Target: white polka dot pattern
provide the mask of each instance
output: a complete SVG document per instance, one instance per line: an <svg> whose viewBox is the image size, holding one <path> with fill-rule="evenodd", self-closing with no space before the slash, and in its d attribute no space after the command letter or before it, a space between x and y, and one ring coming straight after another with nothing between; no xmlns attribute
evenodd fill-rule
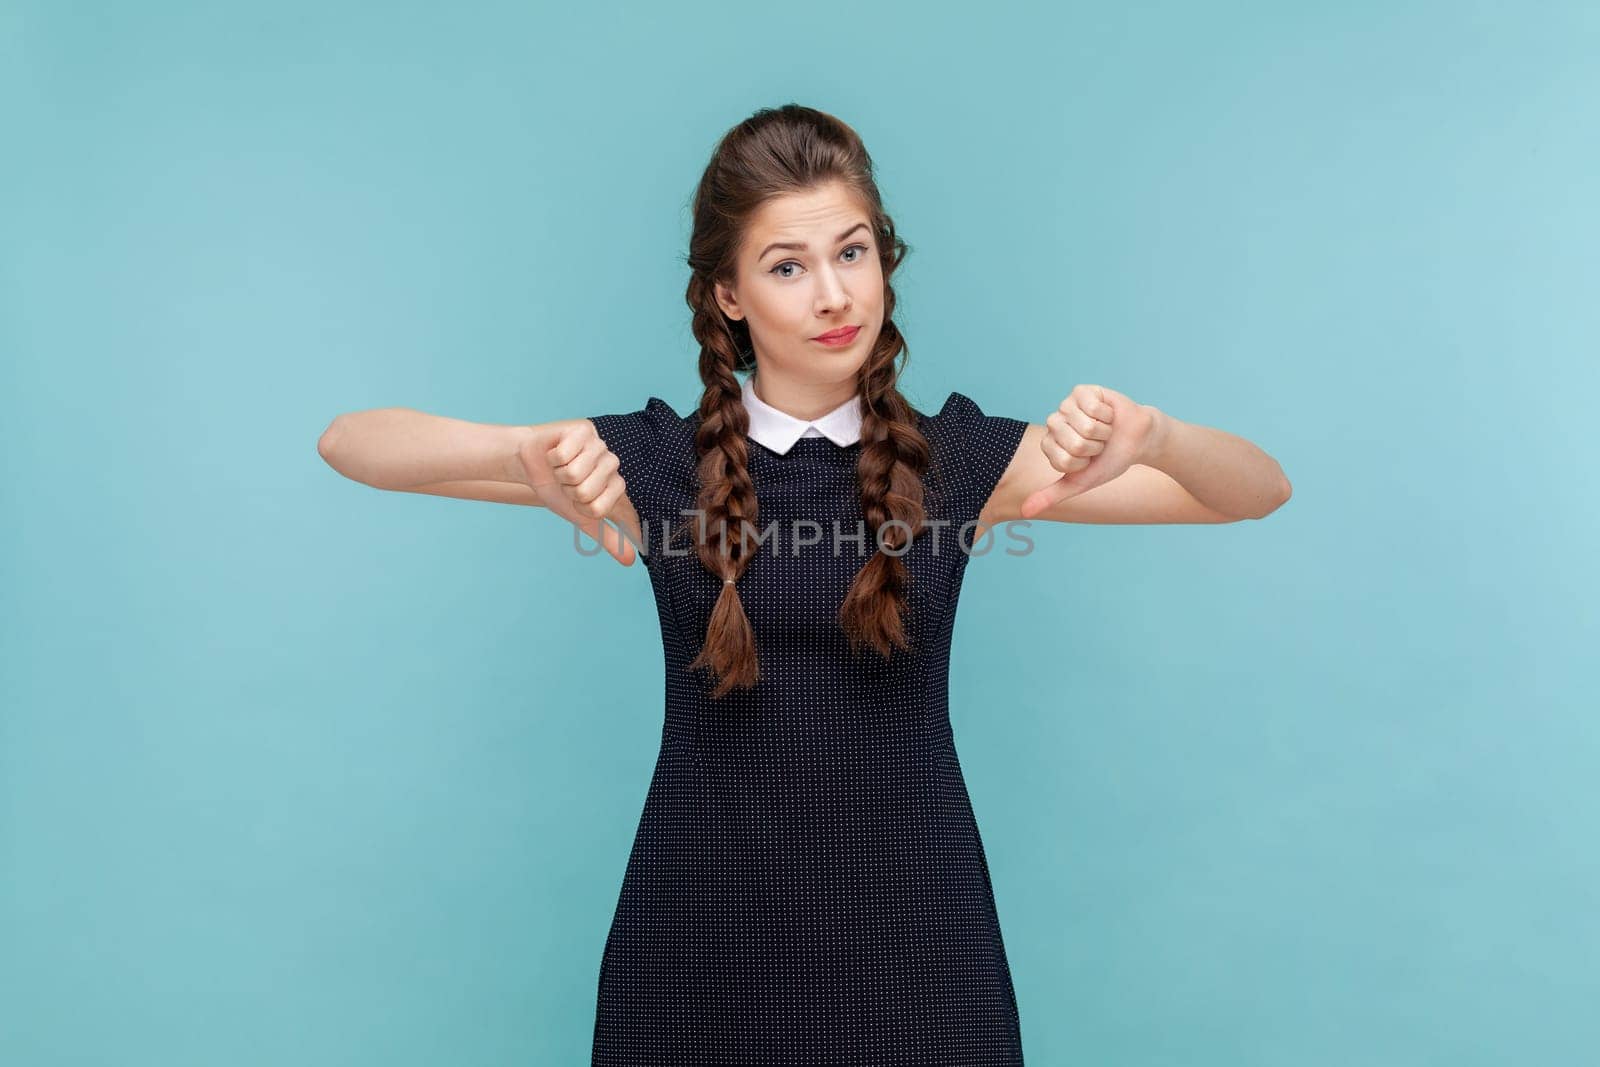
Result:
<svg viewBox="0 0 1600 1067"><path fill-rule="evenodd" d="M850 582L877 546L862 521L855 468L863 447L804 436L782 455L750 441L750 471L760 501L756 532L772 528L736 585L756 639L761 682L714 701L709 674L686 670L700 648L722 579L705 570L692 548L697 492L693 436L699 413L686 420L656 396L640 411L592 417L614 454L646 532L643 556L653 587L665 650L665 709L661 746L601 960L591 1063L633 1067L735 1065L1021 1065L1019 1017L984 851L957 756L946 703L950 642L967 555L955 543L960 525L975 519L1021 442L1025 421L985 415L969 397L953 392L937 416L918 415L935 460L924 481L929 519L946 519L937 547L925 531L903 556L910 573L906 627L912 649L852 655L836 615ZM665 545L666 521L679 540Z"/></svg>

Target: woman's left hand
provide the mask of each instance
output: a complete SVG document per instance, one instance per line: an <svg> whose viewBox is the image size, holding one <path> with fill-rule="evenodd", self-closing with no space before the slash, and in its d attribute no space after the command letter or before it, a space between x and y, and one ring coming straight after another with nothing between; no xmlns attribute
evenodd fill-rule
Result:
<svg viewBox="0 0 1600 1067"><path fill-rule="evenodd" d="M1161 414L1154 406L1140 404L1108 387L1079 383L1046 420L1046 433L1039 444L1051 466L1062 473L1062 477L1030 494L1020 506L1023 518L1031 518L1053 505L1110 481L1152 452L1161 427Z"/></svg>

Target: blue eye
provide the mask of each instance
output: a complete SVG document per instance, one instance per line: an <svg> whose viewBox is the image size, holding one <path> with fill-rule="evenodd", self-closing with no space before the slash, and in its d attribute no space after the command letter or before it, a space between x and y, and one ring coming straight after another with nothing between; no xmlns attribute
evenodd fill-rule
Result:
<svg viewBox="0 0 1600 1067"><path fill-rule="evenodd" d="M792 264L798 266L798 262L793 260L786 260L776 265L769 270L769 274L776 274L785 267ZM857 243L848 247L843 252L849 252L859 248L863 254L870 251L870 247L864 244ZM848 261L852 264L860 262L862 257L858 256ZM786 279L794 277L794 274L783 274L778 276Z"/></svg>

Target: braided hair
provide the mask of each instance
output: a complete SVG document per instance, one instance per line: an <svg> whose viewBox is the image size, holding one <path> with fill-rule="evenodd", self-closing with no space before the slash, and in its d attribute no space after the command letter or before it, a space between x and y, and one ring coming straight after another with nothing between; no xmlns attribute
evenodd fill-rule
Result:
<svg viewBox="0 0 1600 1067"><path fill-rule="evenodd" d="M748 466L748 415L736 373L757 367L747 322L726 317L714 296L717 283L732 284L745 227L762 205L777 197L836 181L852 192L865 210L875 237L884 283L884 318L875 344L856 376L862 415L858 477L862 515L881 546L853 579L838 617L853 654L868 646L887 659L894 647L909 648L903 620L910 574L900 555L925 527L922 476L930 464L930 446L917 426L916 413L895 386L907 346L892 318L896 300L889 279L908 251L883 207L868 153L856 131L832 115L794 103L762 109L727 132L716 147L695 192L686 300L693 313L692 331L700 346L699 370L704 388L698 407L700 420L695 439L701 528L722 531L722 537L700 536L696 552L704 567L723 579L702 648L689 668L709 668L717 678L713 696L756 685L760 675L752 630L736 585L748 566L759 504Z"/></svg>

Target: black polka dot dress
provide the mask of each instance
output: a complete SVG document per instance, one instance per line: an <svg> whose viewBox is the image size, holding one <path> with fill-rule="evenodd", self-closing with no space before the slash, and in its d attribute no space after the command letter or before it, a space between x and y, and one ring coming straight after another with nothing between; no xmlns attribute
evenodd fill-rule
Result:
<svg viewBox="0 0 1600 1067"><path fill-rule="evenodd" d="M705 570L696 553L695 413L686 420L656 396L641 410L591 420L614 454L645 529L642 557L652 583L665 651L665 711L661 745L600 964L592 1064L622 1067L709 1067L713 1065L1013 1065L1022 1063L1019 1016L983 847L956 752L946 700L951 637L963 575L971 557L1012 547L997 529L972 544L972 523L1016 451L1027 423L984 414L970 398L953 392L937 416L917 416L934 456L924 480L927 515L945 525L922 532L907 552L910 650L853 655L836 616L850 582L877 547L860 511L856 466L863 446L804 436L782 455L750 439L750 470L758 496L760 545L737 587L754 633L762 678L755 688L712 699L710 673L685 669L698 653L723 579Z"/></svg>

